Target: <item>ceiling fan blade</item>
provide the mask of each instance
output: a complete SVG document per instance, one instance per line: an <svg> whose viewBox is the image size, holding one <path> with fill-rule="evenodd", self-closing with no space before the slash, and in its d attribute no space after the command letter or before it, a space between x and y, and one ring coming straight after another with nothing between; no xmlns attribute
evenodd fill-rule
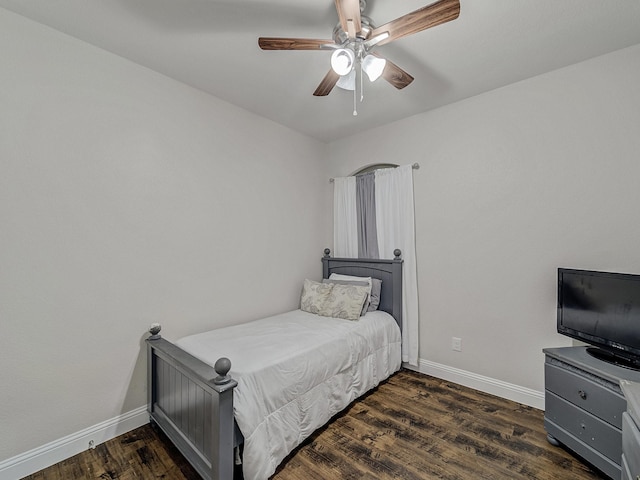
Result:
<svg viewBox="0 0 640 480"><path fill-rule="evenodd" d="M389 37L379 42L378 45L383 45L399 38L419 32L426 29L458 18L460 11L460 5L459 0L441 0L432 4L405 15L374 29L371 34L371 37L385 32L389 32Z"/></svg>
<svg viewBox="0 0 640 480"><path fill-rule="evenodd" d="M332 90L336 84L340 77L340 76L331 69L330 69L316 89L313 94L315 96L325 96L329 94Z"/></svg>
<svg viewBox="0 0 640 480"><path fill-rule="evenodd" d="M415 79L412 76L392 62L386 59L386 64L382 74L382 77L393 86L398 89L402 89L409 85ZM385 58L375 52L371 54L379 58Z"/></svg>
<svg viewBox="0 0 640 480"><path fill-rule="evenodd" d="M360 4L359 0L335 0L336 9L338 14L341 27L348 35L350 39L354 39L357 34L361 32L361 21Z"/></svg>
<svg viewBox="0 0 640 480"><path fill-rule="evenodd" d="M269 37L260 37L258 40L259 47L264 50L319 50L329 48L330 45L335 45L333 40L291 38Z"/></svg>

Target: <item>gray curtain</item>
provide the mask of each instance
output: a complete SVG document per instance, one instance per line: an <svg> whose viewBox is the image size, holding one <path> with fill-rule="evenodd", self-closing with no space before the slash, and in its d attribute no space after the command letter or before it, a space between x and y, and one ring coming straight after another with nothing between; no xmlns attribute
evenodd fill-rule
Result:
<svg viewBox="0 0 640 480"><path fill-rule="evenodd" d="M358 252L358 258L370 258L375 259L379 258L376 218L375 195L375 172L356 176L356 194L357 196L356 203L357 208Z"/></svg>

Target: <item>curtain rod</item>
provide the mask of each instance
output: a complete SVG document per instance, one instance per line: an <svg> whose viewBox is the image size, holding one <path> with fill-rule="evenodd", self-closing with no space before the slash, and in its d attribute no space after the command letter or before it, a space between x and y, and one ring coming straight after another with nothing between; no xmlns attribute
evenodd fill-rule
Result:
<svg viewBox="0 0 640 480"><path fill-rule="evenodd" d="M413 169L419 169L420 167L419 163L414 163L412 166ZM334 178L330 178L329 181L330 183L334 183Z"/></svg>

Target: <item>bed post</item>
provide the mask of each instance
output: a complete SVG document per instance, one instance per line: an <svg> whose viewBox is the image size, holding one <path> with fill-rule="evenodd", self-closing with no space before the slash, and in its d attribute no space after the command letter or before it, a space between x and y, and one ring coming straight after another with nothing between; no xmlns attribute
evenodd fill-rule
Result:
<svg viewBox="0 0 640 480"><path fill-rule="evenodd" d="M212 382L212 387L218 394L218 407L213 410L218 412L217 417L212 413L212 452L213 458L217 458L217 462L212 463L213 478L221 480L232 479L234 475L234 448L235 444L234 429L235 424L233 410L233 390L238 383L228 375L232 364L229 359L224 357L217 360L213 368L218 375Z"/></svg>
<svg viewBox="0 0 640 480"><path fill-rule="evenodd" d="M403 304L403 266L402 253L400 249L394 249L394 259L391 267L392 269L392 274L395 279L392 292L393 302L393 315L397 322L402 333L403 327L403 317L404 313Z"/></svg>
<svg viewBox="0 0 640 480"><path fill-rule="evenodd" d="M157 323L150 324L149 333L151 334L147 339L147 411L150 415L150 420L153 425L155 422L151 414L156 400L156 388L152 381L155 377L156 367L155 357L153 354L153 350L149 342L157 340L161 338L160 333L161 329L161 325Z"/></svg>
<svg viewBox="0 0 640 480"><path fill-rule="evenodd" d="M328 278L329 276L329 266L328 259L330 258L330 254L331 252L329 248L325 248L324 250L323 265L323 278Z"/></svg>

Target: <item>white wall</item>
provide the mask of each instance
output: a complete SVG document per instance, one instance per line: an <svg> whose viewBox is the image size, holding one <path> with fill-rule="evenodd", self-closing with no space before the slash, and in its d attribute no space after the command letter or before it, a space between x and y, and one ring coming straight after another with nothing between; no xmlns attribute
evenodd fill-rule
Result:
<svg viewBox="0 0 640 480"><path fill-rule="evenodd" d="M145 405L145 363L143 338L150 322L162 322L167 339L296 307L303 278L320 278L322 250L331 238L328 216L330 189L323 161L327 146L110 54L0 9L0 290L0 461Z"/></svg>
<svg viewBox="0 0 640 480"><path fill-rule="evenodd" d="M503 88L331 144L331 176L348 175L366 163L387 162L402 164L421 163L414 175L420 316L420 359L537 391L543 391L543 347L570 345L570 340L555 333L556 270L559 266L640 273L640 134L640 45ZM451 336L462 337L462 352L451 351Z"/></svg>

